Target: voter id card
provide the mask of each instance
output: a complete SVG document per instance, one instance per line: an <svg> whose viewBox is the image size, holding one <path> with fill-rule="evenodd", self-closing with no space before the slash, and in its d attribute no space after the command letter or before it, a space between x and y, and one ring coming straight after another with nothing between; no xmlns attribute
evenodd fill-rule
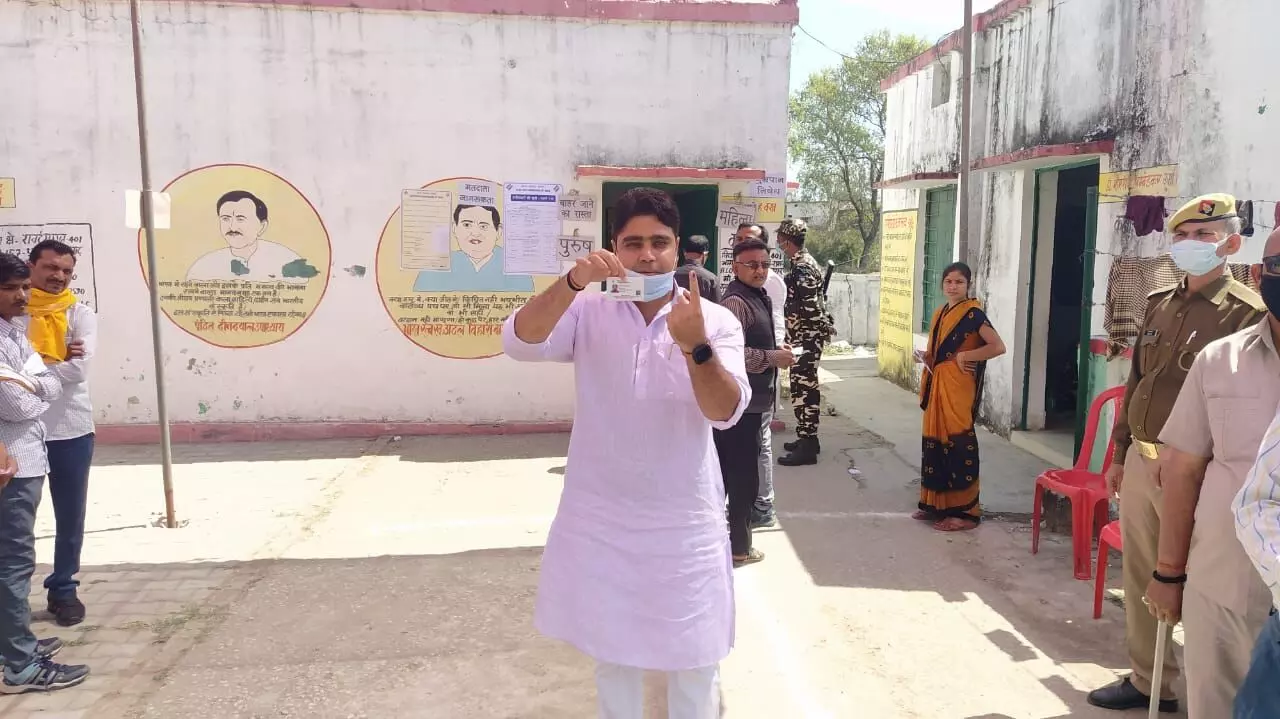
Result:
<svg viewBox="0 0 1280 719"><path fill-rule="evenodd" d="M605 296L611 299L619 301L640 301L643 296L643 279L631 277L623 278L611 277L606 279Z"/></svg>

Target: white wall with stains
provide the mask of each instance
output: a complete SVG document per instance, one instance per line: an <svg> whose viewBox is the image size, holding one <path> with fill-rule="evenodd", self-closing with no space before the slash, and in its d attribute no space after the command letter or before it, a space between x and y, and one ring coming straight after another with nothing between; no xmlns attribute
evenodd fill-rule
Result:
<svg viewBox="0 0 1280 719"><path fill-rule="evenodd" d="M1114 151L1100 158L1101 172L1177 164L1179 197L1168 199L1170 209L1197 194L1226 191L1254 202L1259 229L1235 260L1257 261L1280 199L1280 129L1280 61L1270 49L1280 18L1280 4L1253 0L1033 0L975 37L973 152L975 160L1045 146L1113 139ZM1029 248L1034 202L1035 164L996 169L976 174L970 192L970 250L977 259L975 283L1011 352L990 364L983 405L984 416L995 428L1006 431L1021 422L1023 369L1029 341L1025 310L1031 273ZM947 159L958 154L958 127L948 136L949 115L933 105L928 89L933 68L927 67L888 89L889 134L886 150L886 177L959 169ZM1136 238L1119 202L1099 206L1091 326L1094 336L1101 334L1110 257L1127 254L1153 256L1168 250L1167 233ZM911 206L908 192L885 192L886 207ZM1082 159L1065 157L1038 163L1041 168Z"/></svg>
<svg viewBox="0 0 1280 719"><path fill-rule="evenodd" d="M597 21L488 15L377 12L184 2L142 3L153 182L158 187L190 169L218 163L245 163L269 169L295 185L320 212L333 245L327 292L307 323L284 342L252 349L215 348L163 321L169 401L173 421L385 421L484 422L560 420L572 417L571 368L517 363L505 359L451 360L428 353L404 337L384 310L374 279L375 251L384 222L400 201L400 191L452 176L572 183L577 165L786 168L789 25ZM134 231L125 228L123 192L140 185L127 5L112 1L0 3L0 176L16 178L18 207L0 211L0 223L91 222L102 336L91 377L97 418L103 424L156 421L147 296ZM744 183L725 183L725 193L739 192Z"/></svg>

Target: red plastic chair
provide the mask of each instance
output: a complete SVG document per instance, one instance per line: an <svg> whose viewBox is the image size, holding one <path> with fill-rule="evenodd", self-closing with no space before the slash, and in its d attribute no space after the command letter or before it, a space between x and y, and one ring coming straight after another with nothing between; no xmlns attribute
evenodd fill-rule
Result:
<svg viewBox="0 0 1280 719"><path fill-rule="evenodd" d="M1106 575L1108 563L1108 550L1113 549L1119 552L1123 552L1123 541L1119 521L1112 521L1105 526L1099 535L1093 616L1095 620L1101 618L1103 596L1106 583Z"/></svg>
<svg viewBox="0 0 1280 719"><path fill-rule="evenodd" d="M1096 522L1108 516L1105 507L1099 515L1097 506L1109 503L1110 495L1104 476L1111 463L1113 445L1108 432L1106 456L1101 474L1090 472L1089 467L1102 410L1107 403L1114 401L1113 424L1123 410L1124 386L1107 389L1097 396L1090 407L1084 440L1074 467L1070 469L1052 469L1041 474L1036 480L1032 525L1032 554L1038 553L1043 497L1045 489L1068 499L1072 506L1072 538L1075 578L1087 581L1092 578L1092 540Z"/></svg>

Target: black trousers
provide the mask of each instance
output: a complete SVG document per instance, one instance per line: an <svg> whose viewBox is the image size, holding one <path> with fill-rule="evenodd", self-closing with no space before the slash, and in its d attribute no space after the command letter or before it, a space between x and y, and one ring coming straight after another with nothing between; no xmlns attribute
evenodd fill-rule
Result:
<svg viewBox="0 0 1280 719"><path fill-rule="evenodd" d="M759 413L744 413L736 425L726 430L713 432L728 501L729 531L733 556L741 557L747 555L751 549L750 518L758 494L760 481L759 474L760 431L763 414Z"/></svg>

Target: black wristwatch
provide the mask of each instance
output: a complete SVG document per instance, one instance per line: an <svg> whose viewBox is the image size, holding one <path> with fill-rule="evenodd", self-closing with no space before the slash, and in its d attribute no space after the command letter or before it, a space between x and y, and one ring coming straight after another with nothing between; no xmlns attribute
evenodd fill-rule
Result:
<svg viewBox="0 0 1280 719"><path fill-rule="evenodd" d="M689 354L695 365L701 365L711 360L713 356L713 352L712 347L708 344L704 343L695 347Z"/></svg>

